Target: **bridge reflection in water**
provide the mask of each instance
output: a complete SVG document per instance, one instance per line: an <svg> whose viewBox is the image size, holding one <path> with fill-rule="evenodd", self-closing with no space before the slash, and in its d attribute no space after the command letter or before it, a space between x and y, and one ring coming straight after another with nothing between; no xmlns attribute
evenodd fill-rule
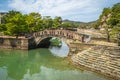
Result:
<svg viewBox="0 0 120 80"><path fill-rule="evenodd" d="M62 41L62 46L60 47L54 46L50 46L49 49L53 55L61 57L67 57L69 52L69 48L67 44L66 43Z"/></svg>

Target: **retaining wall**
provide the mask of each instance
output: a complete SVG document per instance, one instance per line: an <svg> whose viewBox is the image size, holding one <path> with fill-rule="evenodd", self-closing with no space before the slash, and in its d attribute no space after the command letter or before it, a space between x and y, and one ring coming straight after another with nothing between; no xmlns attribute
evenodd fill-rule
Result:
<svg viewBox="0 0 120 80"><path fill-rule="evenodd" d="M29 47L28 41L29 39L22 37L17 37L19 38L8 36L0 36L0 48L9 49L20 49L27 50Z"/></svg>

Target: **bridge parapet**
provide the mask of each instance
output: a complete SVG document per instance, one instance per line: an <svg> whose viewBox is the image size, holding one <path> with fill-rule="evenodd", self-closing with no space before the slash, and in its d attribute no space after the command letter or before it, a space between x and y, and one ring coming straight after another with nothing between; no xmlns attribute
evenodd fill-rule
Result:
<svg viewBox="0 0 120 80"><path fill-rule="evenodd" d="M64 37L70 39L82 41L82 36L77 33L73 31L65 30L43 30L45 31L35 32L33 35L34 38L47 36L51 36Z"/></svg>

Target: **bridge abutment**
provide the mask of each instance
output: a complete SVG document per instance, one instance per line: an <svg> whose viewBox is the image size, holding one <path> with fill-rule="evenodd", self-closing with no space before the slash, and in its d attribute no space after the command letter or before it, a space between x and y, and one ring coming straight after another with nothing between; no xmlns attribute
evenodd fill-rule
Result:
<svg viewBox="0 0 120 80"><path fill-rule="evenodd" d="M28 41L29 39L23 37L15 38L17 37L7 36L0 36L0 48L7 49L20 49L27 50L29 46L27 45L29 45Z"/></svg>

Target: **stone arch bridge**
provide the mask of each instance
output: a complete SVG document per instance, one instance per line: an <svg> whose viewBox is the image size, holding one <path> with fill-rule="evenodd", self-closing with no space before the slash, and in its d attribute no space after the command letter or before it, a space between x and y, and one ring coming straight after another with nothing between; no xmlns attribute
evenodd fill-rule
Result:
<svg viewBox="0 0 120 80"><path fill-rule="evenodd" d="M75 40L77 40L83 42L84 42L85 38L86 39L84 35L81 35L74 31L66 30L43 30L45 31L35 32L26 36L22 36L17 38L14 36L0 36L0 48L13 49L25 49L25 50L37 48L41 46L42 45L46 45L50 44L50 41L49 41L52 37L56 37L68 44L68 46L72 47L69 45L71 45L70 43ZM41 44L44 43L46 44Z"/></svg>
<svg viewBox="0 0 120 80"><path fill-rule="evenodd" d="M43 41L47 44L49 44L45 42L45 40L49 40L53 37L56 37L60 39L61 40L62 40L69 45L70 43L71 42L75 40L82 41L83 41L83 36L74 31L66 30L43 30L45 31L36 32L32 34L32 38L30 39L33 39L29 41L30 43L29 47L30 46L36 46L37 47L41 45L43 46L43 44L39 44Z"/></svg>

